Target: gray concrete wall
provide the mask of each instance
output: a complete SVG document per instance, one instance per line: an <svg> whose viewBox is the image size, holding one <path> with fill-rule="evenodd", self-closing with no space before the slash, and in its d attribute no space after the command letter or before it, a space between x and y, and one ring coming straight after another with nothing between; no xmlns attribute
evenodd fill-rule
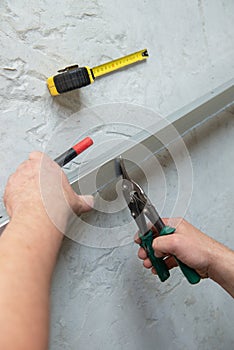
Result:
<svg viewBox="0 0 234 350"><path fill-rule="evenodd" d="M8 176L32 149L49 150L52 156L57 155L58 149L49 147L51 138L56 127L73 115L77 115L77 138L88 129L84 119L80 116L83 108L107 103L125 102L149 108L164 115L176 110L231 78L234 74L234 33L233 29L234 5L233 1L123 1L113 2L104 0L88 1L29 1L1 1L0 42L1 46L0 79L1 150L0 154L2 166L0 190L2 194ZM179 349L233 349L233 301L221 288L210 281L203 281L193 288L183 278L179 270L173 271L170 279L164 285L144 269L136 257L137 247L132 243L109 249L90 247L65 239L55 272L52 290L51 340L50 350L69 349ZM191 158L194 172L192 198L185 217L206 232L233 248L232 215L234 189L233 180L233 111L229 110L188 134L185 139ZM56 70L72 63L93 66L140 49L148 47L150 55L147 63L138 65L96 81L93 85L71 94L53 98L49 95L45 83L46 77L55 74ZM158 156L165 176L168 193L167 203L175 202L176 190L175 186L176 172L174 164L167 153ZM128 219L128 211L114 218L106 214L103 225L108 227ZM157 173L153 173L149 180L152 190L150 199L158 198ZM69 126L66 138L59 140L59 151L66 149L69 141ZM164 206L163 215L169 215L169 206Z"/></svg>

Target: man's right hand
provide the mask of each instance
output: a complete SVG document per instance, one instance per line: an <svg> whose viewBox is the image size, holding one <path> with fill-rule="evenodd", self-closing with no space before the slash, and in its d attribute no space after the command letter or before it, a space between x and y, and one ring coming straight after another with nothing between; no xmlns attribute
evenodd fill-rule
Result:
<svg viewBox="0 0 234 350"><path fill-rule="evenodd" d="M153 243L153 247L156 257L167 257L165 261L169 269L178 266L173 256L175 256L181 261L190 267L196 270L203 279L211 276L213 267L216 263L214 260L215 254L218 254L222 250L226 250L227 248L203 233L182 218L174 218L172 219L163 219L165 224L176 228L176 230L173 234L166 236L161 236L154 239ZM156 274L156 270L153 267L143 248L139 248L138 254L139 258L143 260L143 264L146 268L151 269L153 274ZM136 238L136 243L140 244L140 239Z"/></svg>

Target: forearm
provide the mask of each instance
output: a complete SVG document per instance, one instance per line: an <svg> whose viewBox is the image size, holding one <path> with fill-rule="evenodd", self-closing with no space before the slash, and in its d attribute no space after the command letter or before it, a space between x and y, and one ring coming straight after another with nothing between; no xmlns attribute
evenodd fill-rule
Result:
<svg viewBox="0 0 234 350"><path fill-rule="evenodd" d="M9 350L23 350L27 349L40 350L47 349L49 316L49 297L50 283L57 256L70 215L73 211L78 215L89 210L92 206L94 199L90 196L78 196L73 190L64 173L59 166L43 153L33 152L26 161L21 164L16 171L8 180L4 195L4 201L8 214L12 219L0 238L0 333L0 349Z"/></svg>
<svg viewBox="0 0 234 350"><path fill-rule="evenodd" d="M18 217L13 218L0 239L0 307L1 311L0 316L0 327L1 331L0 344L0 348L6 350L16 349L23 350L27 348L34 349L47 349L49 315L48 317L49 305L49 298L50 282L57 255L62 239L62 235L51 223L49 219L45 215L32 217L25 215L22 223L22 218ZM11 337L8 336L9 326L11 330Z"/></svg>
<svg viewBox="0 0 234 350"><path fill-rule="evenodd" d="M214 247L213 245L212 250L210 253L210 261L208 274L210 278L216 282L222 287L234 298L234 251L231 250L218 242L214 242Z"/></svg>

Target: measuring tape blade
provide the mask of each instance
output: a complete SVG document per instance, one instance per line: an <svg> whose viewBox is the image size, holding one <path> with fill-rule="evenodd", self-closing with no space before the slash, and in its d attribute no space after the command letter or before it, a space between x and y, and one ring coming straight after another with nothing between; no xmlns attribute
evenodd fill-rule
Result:
<svg viewBox="0 0 234 350"><path fill-rule="evenodd" d="M114 60L92 68L93 73L95 78L112 72L137 62L147 59L148 55L147 48L143 50L139 51L123 57Z"/></svg>

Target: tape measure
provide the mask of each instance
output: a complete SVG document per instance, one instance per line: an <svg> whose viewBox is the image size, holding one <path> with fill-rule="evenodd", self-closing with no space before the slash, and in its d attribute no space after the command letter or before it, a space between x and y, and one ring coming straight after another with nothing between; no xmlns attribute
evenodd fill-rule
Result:
<svg viewBox="0 0 234 350"><path fill-rule="evenodd" d="M87 66L83 67L76 65L66 67L58 71L59 74L52 76L47 79L47 84L52 97L72 90L86 86L94 82L96 78L137 62L147 59L148 55L147 49L142 50L128 55L103 64L95 67L91 68Z"/></svg>

